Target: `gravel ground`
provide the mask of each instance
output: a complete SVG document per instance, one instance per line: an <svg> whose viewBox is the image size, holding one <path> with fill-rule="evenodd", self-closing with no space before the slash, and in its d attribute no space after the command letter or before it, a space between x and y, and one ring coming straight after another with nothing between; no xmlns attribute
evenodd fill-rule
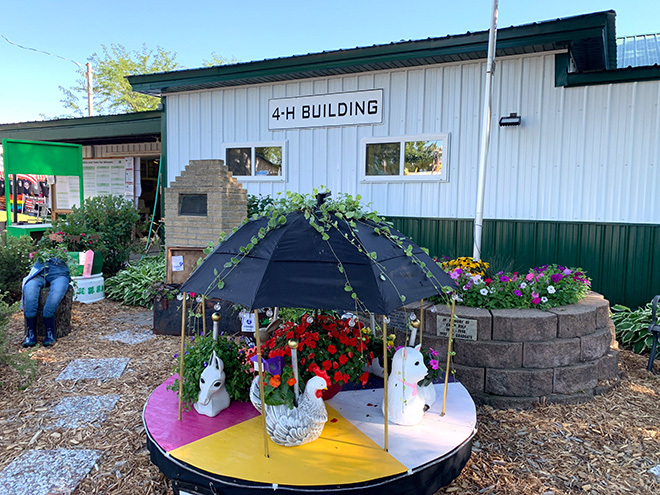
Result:
<svg viewBox="0 0 660 495"><path fill-rule="evenodd" d="M143 406L153 389L171 375L174 355L179 347L178 337L151 336L149 315L141 308L126 308L109 300L86 305L74 303L71 334L49 349L38 347L30 355L38 364L37 378L24 390L21 378L5 365L0 366L0 471L33 450L83 449L102 452L72 494L171 494L168 481L149 460L141 414ZM478 408L478 430L472 456L460 477L437 493L470 494L540 494L544 495L576 493L605 494L660 494L660 483L648 470L660 464L660 377L645 371L646 358L622 350L620 354L621 382L616 388L586 404L539 406L528 411L498 410L487 407ZM76 359L99 360L110 358L129 358L126 368L118 379L57 379L69 364ZM92 396L113 397L114 407L89 414L95 421L63 421L56 411L76 403L74 399ZM22 339L22 314L16 314L9 326L9 344L19 350ZM108 402L85 399L80 404L94 404Z"/></svg>

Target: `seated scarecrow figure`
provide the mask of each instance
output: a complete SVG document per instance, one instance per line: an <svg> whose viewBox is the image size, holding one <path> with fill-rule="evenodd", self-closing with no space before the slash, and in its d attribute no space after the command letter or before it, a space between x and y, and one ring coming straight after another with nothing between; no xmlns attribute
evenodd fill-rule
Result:
<svg viewBox="0 0 660 495"><path fill-rule="evenodd" d="M41 289L48 285L49 291L42 313L46 334L43 344L46 348L55 343L57 336L55 325L55 317L57 309L68 289L71 281L70 272L67 262L68 256L67 251L63 244L59 244L63 239L56 234L50 234L49 238L57 243L53 248L40 249L37 255L37 260L28 275L23 280L23 293L22 302L26 327L26 335L22 347L33 347L36 343L36 327L39 301Z"/></svg>

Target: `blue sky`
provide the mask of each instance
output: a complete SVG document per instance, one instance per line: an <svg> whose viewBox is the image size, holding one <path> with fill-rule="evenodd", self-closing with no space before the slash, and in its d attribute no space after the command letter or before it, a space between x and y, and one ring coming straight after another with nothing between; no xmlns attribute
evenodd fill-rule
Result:
<svg viewBox="0 0 660 495"><path fill-rule="evenodd" d="M13 42L74 60L83 65L92 53L101 51L101 45L122 44L130 51L140 49L144 42L149 47L162 46L166 51L176 52L178 62L187 68L199 67L214 52L225 57L235 57L242 62L398 41L421 39L488 29L492 0L335 0L331 1L255 0L239 2L222 0L181 2L140 0L104 2L96 0L24 0L4 3L1 13L0 33ZM56 57L19 48L0 38L0 123L42 120L41 114L51 118L69 113L61 105L62 93L58 88L74 86L77 75L74 63ZM499 0L499 28L611 9L617 11L617 36L660 33L660 0L556 0L544 2L533 0Z"/></svg>

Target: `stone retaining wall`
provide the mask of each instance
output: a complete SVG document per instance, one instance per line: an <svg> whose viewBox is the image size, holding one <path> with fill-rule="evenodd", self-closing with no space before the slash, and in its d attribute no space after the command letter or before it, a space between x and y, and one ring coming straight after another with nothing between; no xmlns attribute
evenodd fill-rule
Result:
<svg viewBox="0 0 660 495"><path fill-rule="evenodd" d="M519 407L530 407L539 402L577 403L591 399L595 395L607 391L618 378L618 345L615 339L614 325L609 318L609 303L600 294L590 293L585 299L576 304L543 311L533 309L515 310L489 310L456 306L456 317L465 320L469 334L477 339L455 338L453 343L455 354L453 361L456 377L471 393L475 402L500 408ZM438 318L450 316L450 309L445 306L427 304L424 309L423 345L440 351L443 367L446 360L447 337L441 337L438 327ZM398 334L404 333L399 323L404 315L390 319ZM406 315L413 311L419 316L419 303L406 306ZM404 342L404 335L399 335L396 342Z"/></svg>

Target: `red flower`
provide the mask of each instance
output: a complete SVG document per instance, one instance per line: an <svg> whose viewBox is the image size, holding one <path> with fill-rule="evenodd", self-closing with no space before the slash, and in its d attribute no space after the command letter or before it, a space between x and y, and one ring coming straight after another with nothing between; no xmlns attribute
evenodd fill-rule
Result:
<svg viewBox="0 0 660 495"><path fill-rule="evenodd" d="M292 331L288 331L286 335L286 338L289 339L293 339L294 335L294 332Z"/></svg>
<svg viewBox="0 0 660 495"><path fill-rule="evenodd" d="M287 381L287 385L289 386L293 386L296 382L296 379L292 377L293 378L291 378Z"/></svg>
<svg viewBox="0 0 660 495"><path fill-rule="evenodd" d="M367 382L369 377L369 373L368 372L364 372L360 377L360 381L364 387L364 384L365 386Z"/></svg>
<svg viewBox="0 0 660 495"><path fill-rule="evenodd" d="M334 381L337 382L343 381L344 377L344 376L341 371L337 371L334 375Z"/></svg>
<svg viewBox="0 0 660 495"><path fill-rule="evenodd" d="M327 349L330 354L335 354L337 351L336 347L333 345L329 345Z"/></svg>
<svg viewBox="0 0 660 495"><path fill-rule="evenodd" d="M332 366L334 370L335 368L335 370L339 368L339 364L335 361L333 361Z"/></svg>
<svg viewBox="0 0 660 495"><path fill-rule="evenodd" d="M350 379L350 375L345 373L343 374L344 382L347 383Z"/></svg>
<svg viewBox="0 0 660 495"><path fill-rule="evenodd" d="M339 356L339 363L342 365L346 364L348 361L349 360L347 356L342 354L342 355Z"/></svg>
<svg viewBox="0 0 660 495"><path fill-rule="evenodd" d="M327 371L328 370L332 367L332 365L331 361L327 360L325 360L322 364L323 368Z"/></svg>
<svg viewBox="0 0 660 495"><path fill-rule="evenodd" d="M280 375L275 375L270 378L270 385L275 388L279 387L280 383L281 385Z"/></svg>

